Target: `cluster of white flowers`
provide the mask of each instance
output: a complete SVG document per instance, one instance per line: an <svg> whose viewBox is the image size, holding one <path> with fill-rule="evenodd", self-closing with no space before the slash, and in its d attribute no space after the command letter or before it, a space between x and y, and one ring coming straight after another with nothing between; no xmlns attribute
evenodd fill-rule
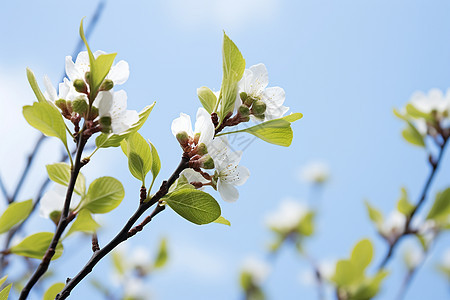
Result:
<svg viewBox="0 0 450 300"><path fill-rule="evenodd" d="M301 221L306 215L310 210L306 205L291 199L283 200L278 210L272 213L266 217L265 222L268 227L274 230L281 232L289 232L295 230L298 226Z"/></svg>
<svg viewBox="0 0 450 300"><path fill-rule="evenodd" d="M58 213L62 211L67 191L67 187L59 184L55 183L52 189L45 193L41 200L40 199L39 214L40 216L46 218L51 218L54 212ZM70 207L71 210L75 209L80 202L81 198L77 193L73 193L71 202ZM55 216L59 219L59 215ZM58 221L57 219L52 221Z"/></svg>
<svg viewBox="0 0 450 300"><path fill-rule="evenodd" d="M108 131L118 134L128 129L139 120L138 112L133 110L127 110L127 94L123 89L117 92L113 91L112 87L126 82L129 76L129 64L122 60L112 66L105 79L104 84L108 82L109 86L104 88L101 87L92 105L98 109L98 114L94 121L99 121L104 124ZM59 84L59 95L49 79L46 75L44 79L46 90L44 95L49 102L53 103L62 109L64 115L64 109L70 115L74 113L71 110L71 104L62 106L58 104L57 100L65 100L65 103L77 100L84 100L89 104L88 95L90 87L87 78L90 71L90 65L89 56L87 50L79 53L74 63L71 56L66 56L66 73L69 78L64 78L63 82ZM95 51L94 58L107 53L102 51ZM83 87L77 89L75 85L79 84Z"/></svg>
<svg viewBox="0 0 450 300"><path fill-rule="evenodd" d="M260 63L245 70L243 76L238 85L238 93L236 101L236 107L238 110L241 105L247 105L251 110L251 115L254 120L270 120L282 117L290 108L283 106L285 99L285 91L280 87L272 87L266 88L268 84L268 72L264 64Z"/></svg>
<svg viewBox="0 0 450 300"><path fill-rule="evenodd" d="M190 116L183 113L172 122L171 131L179 142L185 153L189 153L191 160L190 169L186 169L182 173L188 181L198 188L208 185L219 191L222 198L226 201L232 202L238 199L239 193L236 187L245 183L251 173L247 168L239 165L242 155L242 151L231 151L227 139L223 137L215 137L216 128L211 115L203 108L198 108L195 125L193 130ZM241 107L245 105L247 121L250 115L255 121L270 120L282 117L289 109L283 106L285 95L283 88L278 87L266 88L268 84L268 76L266 67L261 63L245 70L242 78L238 84L235 106L238 115L242 113ZM214 169L214 173L210 174L200 169Z"/></svg>
<svg viewBox="0 0 450 300"><path fill-rule="evenodd" d="M415 92L412 96L409 102L414 108L421 112L425 114L431 115L439 124L445 128L450 127L450 88L444 96L442 91L438 89L431 89L427 94L420 92ZM423 118L414 118L414 122L418 130L421 134L425 136L428 132L429 126L427 126L427 121Z"/></svg>

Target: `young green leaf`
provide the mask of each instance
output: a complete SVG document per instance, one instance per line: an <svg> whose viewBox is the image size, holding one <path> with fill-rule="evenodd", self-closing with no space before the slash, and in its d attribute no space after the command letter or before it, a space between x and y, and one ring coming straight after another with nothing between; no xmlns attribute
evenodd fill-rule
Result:
<svg viewBox="0 0 450 300"><path fill-rule="evenodd" d="M96 67L90 69L91 74L90 79L91 93L95 94L98 90L109 72L113 63L117 53L113 53L111 54L103 54L98 56L95 60L94 65Z"/></svg>
<svg viewBox="0 0 450 300"><path fill-rule="evenodd" d="M409 217L414 208L414 205L410 203L408 197L407 192L405 188L402 188L401 191L401 195L399 200L398 201L397 206L397 210L404 215Z"/></svg>
<svg viewBox="0 0 450 300"><path fill-rule="evenodd" d="M197 94L200 101L202 105L210 115L213 112L217 102L217 98L215 94L207 87L204 86L197 89Z"/></svg>
<svg viewBox="0 0 450 300"><path fill-rule="evenodd" d="M215 199L209 194L199 190L189 189L182 189L167 195L164 199L171 208L178 214L187 220L198 225L207 224L213 222L219 218L221 214L221 210L219 205Z"/></svg>
<svg viewBox="0 0 450 300"><path fill-rule="evenodd" d="M383 223L383 216L381 212L379 210L372 206L370 204L368 201L365 201L365 203L368 213L370 219L378 226Z"/></svg>
<svg viewBox="0 0 450 300"><path fill-rule="evenodd" d="M142 185L145 186L145 178L147 174L152 168L152 156L151 147L145 139L137 132L129 135L125 140L121 141L121 145L122 149L128 158L128 163L129 169L132 175L139 180L142 181Z"/></svg>
<svg viewBox="0 0 450 300"><path fill-rule="evenodd" d="M220 119L222 120L229 112L233 111L237 95L237 85L240 80L241 79L245 69L245 61L241 53L237 47L231 39L224 33L222 56L223 56L223 76L221 90L221 102Z"/></svg>
<svg viewBox="0 0 450 300"><path fill-rule="evenodd" d="M10 230L14 226L18 224L27 218L31 211L33 207L33 203L31 199L26 201L20 202L11 203L3 213L0 218L0 234L4 233Z"/></svg>
<svg viewBox="0 0 450 300"><path fill-rule="evenodd" d="M40 131L47 136L51 136L59 138L67 148L66 129L64 121L61 114L57 108L51 104L46 101L44 102L36 102L31 106L23 106L23 114L28 123L32 126Z"/></svg>
<svg viewBox="0 0 450 300"><path fill-rule="evenodd" d="M122 256L120 252L121 251L113 251L111 256L115 270L121 275L122 275L125 273L126 269L125 260Z"/></svg>
<svg viewBox="0 0 450 300"><path fill-rule="evenodd" d="M298 232L302 235L307 236L311 236L314 232L314 216L315 216L314 212L308 212L302 219L299 224L298 228Z"/></svg>
<svg viewBox="0 0 450 300"><path fill-rule="evenodd" d="M214 223L216 223L226 225L231 226L231 225L230 221L221 216L215 220Z"/></svg>
<svg viewBox="0 0 450 300"><path fill-rule="evenodd" d="M303 116L303 114L299 113L292 113L288 115L281 118L279 119L282 119L291 123L292 123L302 118Z"/></svg>
<svg viewBox="0 0 450 300"><path fill-rule="evenodd" d="M336 264L335 273L331 280L336 283L338 287L348 286L352 284L353 282L357 280L357 275L358 277L357 271L354 270L354 266L350 261L346 260L339 260Z"/></svg>
<svg viewBox="0 0 450 300"><path fill-rule="evenodd" d="M6 275L0 279L0 286L1 286L6 282L8 275Z"/></svg>
<svg viewBox="0 0 450 300"><path fill-rule="evenodd" d="M85 209L82 209L78 214L78 215L75 220L68 232L67 231L66 237L70 235L75 232L77 232L94 233L100 226L93 218L89 210Z"/></svg>
<svg viewBox="0 0 450 300"><path fill-rule="evenodd" d="M375 297L378 293L380 288L380 286L383 280L388 274L389 273L385 271L381 271L371 278L367 278L360 284L356 290L351 296L349 299L353 300L362 299L371 299Z"/></svg>
<svg viewBox="0 0 450 300"><path fill-rule="evenodd" d="M47 172L50 179L51 180L61 185L68 186L70 181L71 173L71 166L66 163L55 163L53 164L46 165ZM78 175L74 189L75 193L79 195L84 196L86 191L85 180L84 175L80 172Z"/></svg>
<svg viewBox="0 0 450 300"><path fill-rule="evenodd" d="M419 110L414 106L411 104L407 104L406 107L406 111L411 117L416 118L423 118L427 120L433 120L432 115L428 113L425 113Z"/></svg>
<svg viewBox="0 0 450 300"><path fill-rule="evenodd" d="M164 266L167 262L168 258L167 244L167 240L166 239L162 239L159 247L158 253L155 259L154 266L156 268L160 268Z"/></svg>
<svg viewBox="0 0 450 300"><path fill-rule="evenodd" d="M402 135L406 141L414 145L422 147L426 147L425 146L424 138L416 128L411 122L407 121L407 128L402 131Z"/></svg>
<svg viewBox="0 0 450 300"><path fill-rule="evenodd" d="M46 290L46 292L45 292L42 300L54 300L57 294L62 291L62 290L65 286L65 284L63 283L55 283Z"/></svg>
<svg viewBox="0 0 450 300"><path fill-rule="evenodd" d="M88 191L84 200L81 207L87 209L93 213L106 213L116 208L120 204L123 199L125 194L124 189L120 181L112 177L105 176L107 177L101 177L93 181L90 185Z"/></svg>
<svg viewBox="0 0 450 300"><path fill-rule="evenodd" d="M33 72L28 68L26 69L27 73L27 78L30 85L39 103L40 102L47 102L47 101L41 91L35 77Z"/></svg>
<svg viewBox="0 0 450 300"><path fill-rule="evenodd" d="M189 183L189 182L186 177L187 176L181 175L172 185L169 189L169 193L168 195L170 195L170 193L184 189L195 189L195 187Z"/></svg>
<svg viewBox="0 0 450 300"><path fill-rule="evenodd" d="M12 286L12 284L10 284L5 287L5 288L0 291L0 300L7 300L9 296L10 290Z"/></svg>
<svg viewBox="0 0 450 300"><path fill-rule="evenodd" d="M33 258L42 259L48 248L52 240L54 234L50 232L40 232L29 236L24 239L18 244L14 246L10 249L11 253L22 256ZM62 255L63 251L63 246L60 241L57 246L55 250L55 254L52 259L53 260L57 259Z"/></svg>
<svg viewBox="0 0 450 300"><path fill-rule="evenodd" d="M368 239L363 239L356 244L352 251L351 258L350 260L355 267L359 271L363 274L365 269L370 263L372 259L373 255L373 246L370 240Z"/></svg>
<svg viewBox="0 0 450 300"><path fill-rule="evenodd" d="M450 188L448 188L442 192L438 193L436 196L435 201L426 218L428 220L432 219L439 223L447 221L450 215Z"/></svg>
<svg viewBox="0 0 450 300"><path fill-rule="evenodd" d="M96 146L99 148L116 147L120 146L120 142L125 138L131 134L138 131L144 124L153 108L156 103L155 101L153 104L144 108L139 114L139 120L131 127L127 130L119 134L112 134L114 133L107 134L101 133L96 139Z"/></svg>
<svg viewBox="0 0 450 300"><path fill-rule="evenodd" d="M161 168L161 163L158 152L157 151L154 145L149 141L151 148L152 162L152 166L151 170L153 178L153 182L155 180L159 173Z"/></svg>

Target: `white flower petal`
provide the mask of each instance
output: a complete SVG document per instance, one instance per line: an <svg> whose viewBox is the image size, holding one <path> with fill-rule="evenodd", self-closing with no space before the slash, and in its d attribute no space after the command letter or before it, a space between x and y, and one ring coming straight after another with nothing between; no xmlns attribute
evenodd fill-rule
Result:
<svg viewBox="0 0 450 300"><path fill-rule="evenodd" d="M251 85L251 90L258 94L262 93L267 86L269 81L268 78L268 72L264 64L260 63L255 65L254 65L249 68L252 73L253 77L253 82Z"/></svg>
<svg viewBox="0 0 450 300"><path fill-rule="evenodd" d="M213 138L214 137L215 129L211 119L210 115L204 108L200 107L197 112L196 119L195 128L195 132L194 134L198 133L202 134L200 136L199 143L204 143L205 145L209 145Z"/></svg>
<svg viewBox="0 0 450 300"><path fill-rule="evenodd" d="M234 185L239 186L243 185L246 182L250 175L250 173L249 169L244 166L242 166L238 165L237 168L238 177L237 178L233 183Z"/></svg>
<svg viewBox="0 0 450 300"><path fill-rule="evenodd" d="M180 175L184 175L188 181L189 183L194 182L208 183L209 181L204 178L200 173L195 171L192 169L188 168L188 169L183 170Z"/></svg>
<svg viewBox="0 0 450 300"><path fill-rule="evenodd" d="M129 70L129 66L127 62L123 60L122 60L117 63L117 64L113 66L108 74L107 78L113 81L115 85L119 85L124 83L128 80L130 72Z"/></svg>
<svg viewBox="0 0 450 300"><path fill-rule="evenodd" d="M191 136L193 135L191 121L190 116L186 114L182 113L180 113L180 117L173 120L171 127L172 132L175 137L178 133L183 131L187 132L188 135Z"/></svg>
<svg viewBox="0 0 450 300"><path fill-rule="evenodd" d="M239 193L237 189L231 184L229 184L222 181L224 180L219 179L217 186L217 188L223 200L229 202L235 202L239 197Z"/></svg>
<svg viewBox="0 0 450 300"><path fill-rule="evenodd" d="M58 98L56 90L51 82L51 81L47 75L45 75L44 78L44 85L46 89L46 92L50 101L54 102L59 99Z"/></svg>
<svg viewBox="0 0 450 300"><path fill-rule="evenodd" d="M103 91L98 93L98 95L94 102L94 106L98 107L100 117L106 116L110 116L110 111L112 107L113 103L113 94L109 91Z"/></svg>
<svg viewBox="0 0 450 300"><path fill-rule="evenodd" d="M71 56L66 56L65 60L65 64L66 74L69 78L72 82L73 81L76 79L81 78L82 75L78 72L77 68L76 68Z"/></svg>

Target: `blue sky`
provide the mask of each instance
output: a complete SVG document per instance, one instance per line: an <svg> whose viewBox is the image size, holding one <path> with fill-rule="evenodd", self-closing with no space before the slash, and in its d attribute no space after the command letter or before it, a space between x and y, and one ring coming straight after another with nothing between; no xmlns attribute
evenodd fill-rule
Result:
<svg viewBox="0 0 450 300"><path fill-rule="evenodd" d="M157 299L177 299L182 295L188 299L235 299L239 297L238 270L243 259L251 254L264 258L264 248L272 236L264 227L263 217L278 207L280 201L288 196L308 201L309 187L297 179L298 170L309 161L320 159L330 164L332 179L323 191L317 236L306 245L317 259L335 259L348 256L352 246L362 237L370 237L375 243L377 263L386 249L366 216L363 201L368 199L387 214L394 207L402 186L406 187L413 199L417 198L429 170L424 151L409 145L401 139L402 123L393 116L392 109L404 105L415 90L446 89L450 86L449 2L445 1L289 1L264 0L198 1L167 0L163 1L109 1L90 42L92 48L118 53L118 58L129 61L131 76L123 88L127 91L129 108L138 110L155 100L157 104L141 133L152 141L159 151L163 167L158 181L169 176L178 163L180 150L170 131L170 123L182 112L194 115L199 105L195 89L205 85L214 90L220 89L222 29L241 49L248 66L262 62L268 67L270 86L282 86L286 92L286 104L294 112L303 112L304 118L293 125L294 139L291 148L282 148L255 140L245 152L241 163L250 169L252 176L240 189L240 200L232 204L221 202L223 213L233 224L230 228L217 225L199 227L188 223L170 211L165 212L139 236L130 242L134 245L145 245L154 250L159 237L168 236L172 259L168 268L153 276L149 283ZM71 54L78 39L78 27L82 16L88 24L98 1L79 1L75 4L62 1L8 1L0 12L0 34L3 38L0 54L0 127L4 141L0 150L0 173L10 185L22 168L24 158L39 135L20 116L21 106L33 102L33 97L26 81L25 68L31 67L39 79L47 73L55 85L61 76L65 56ZM119 149L109 149L99 153L84 170L89 182L106 174L117 177L124 183L127 195L122 205L105 220L109 227L99 238L104 244L117 230L136 205L139 183L128 174L126 161ZM308 266L292 249L284 248L277 259L266 287L271 299L314 299L315 289L301 284L300 275ZM436 272L434 266L450 243L449 237L444 235L411 287L406 299L448 298L448 285ZM62 259L54 264L61 272L61 280L74 274L89 255L89 241L85 245L73 244ZM40 182L44 165L53 162L58 153L56 141L47 141L31 176ZM402 277L402 263L393 263L391 276L380 299L392 299ZM447 152L431 193L449 186L450 158ZM27 229L54 230L46 221L36 218ZM87 282L72 293L78 299L92 292ZM24 199L32 196L36 181L32 180L20 196ZM103 270L109 270L106 262L92 275L101 279Z"/></svg>

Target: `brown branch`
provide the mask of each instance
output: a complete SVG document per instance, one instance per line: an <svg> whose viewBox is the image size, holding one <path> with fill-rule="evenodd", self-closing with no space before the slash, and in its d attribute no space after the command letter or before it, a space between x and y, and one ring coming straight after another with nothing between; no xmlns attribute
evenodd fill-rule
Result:
<svg viewBox="0 0 450 300"><path fill-rule="evenodd" d="M150 222L152 218L160 212L164 210L164 206L157 205L155 209L150 216L149 216L139 225L132 229L133 226L137 221L145 212L149 208L153 205L159 202L159 200L167 194L171 185L172 185L184 169L188 168L189 156L184 152L180 163L177 168L168 180L163 182L157 193L147 202L140 203L139 207L116 236L105 246L100 250L93 253L90 259L87 263L76 276L66 282L66 285L61 292L54 298L58 300L66 299L74 288L90 273L98 262L121 243L125 241L141 230L144 226Z"/></svg>

